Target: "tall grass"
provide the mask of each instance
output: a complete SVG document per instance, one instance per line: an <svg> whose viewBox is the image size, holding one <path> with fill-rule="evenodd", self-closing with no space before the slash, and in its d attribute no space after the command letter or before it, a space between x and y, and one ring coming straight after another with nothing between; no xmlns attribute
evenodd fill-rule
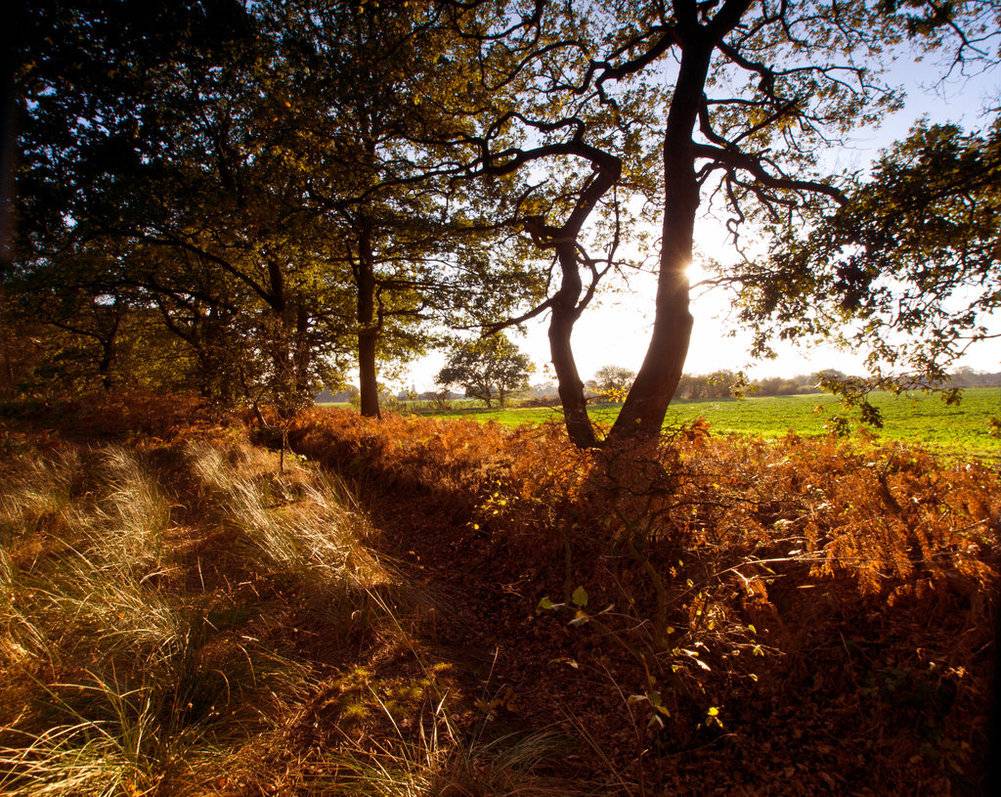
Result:
<svg viewBox="0 0 1001 797"><path fill-rule="evenodd" d="M371 586L383 576L377 563L360 542L365 532L358 516L348 508L349 499L344 485L331 476L320 472L311 473L308 480L282 479L267 471L262 473L249 466L255 458L259 461L267 455L244 450L235 454L241 461L236 464L227 461L225 452L206 444L194 444L188 450L194 472L205 487L214 493L228 520L243 531L241 541L255 549L246 556L261 561L278 571L296 574L305 580L327 584L345 582L360 588ZM285 508L275 507L290 497L298 498L296 503Z"/></svg>
<svg viewBox="0 0 1001 797"><path fill-rule="evenodd" d="M23 448L0 465L6 477L0 488L0 793L17 796L283 793L302 789L334 794L432 795L451 782L464 793L485 793L558 794L567 790L535 789L534 767L551 750L544 736L485 743L466 737L448 721L444 690L427 689L437 708L427 722L398 724L388 709L387 690L409 691L407 669L426 687L434 679L412 634L429 599L400 584L400 575L368 545L372 531L343 482L317 468L296 465L279 474L274 454L242 444L198 441L175 445ZM349 734L340 720L321 719L325 696L371 659L406 662L385 681L375 677L360 696L366 718L385 709L387 721ZM336 742L318 749L312 739L319 732Z"/></svg>
<svg viewBox="0 0 1001 797"><path fill-rule="evenodd" d="M559 735L547 731L501 736L488 741L475 736L471 740L455 729L442 703L438 704L418 720L416 733L405 733L393 723L395 736L387 742L374 741L366 745L351 739L330 754L322 757L309 767L304 784L311 793L360 797L426 797L430 795L450 795L454 797L475 797L479 795L531 797L566 797L585 794L584 784L575 784L540 773L563 753L567 744Z"/></svg>
<svg viewBox="0 0 1001 797"><path fill-rule="evenodd" d="M285 707L305 698L316 680L315 666L296 657L268 616L282 613L296 595L260 598L240 607L235 581L274 594L273 583L318 587L352 605L341 610L348 614L365 601L365 588L378 581L379 563L358 542L363 523L340 505L337 485L323 476L303 473L283 483L269 476L270 458L236 446L225 452L204 444L183 451L179 468L207 490L181 496L169 481L179 475L126 448L70 449L45 459L30 451L4 468L11 474L0 496L0 520L6 536L0 555L0 791L6 794L141 794L174 791L247 737L272 725ZM212 549L214 528L183 527L175 516L183 514L227 519L238 556ZM215 584L206 584L202 558L226 559L229 571L217 571Z"/></svg>

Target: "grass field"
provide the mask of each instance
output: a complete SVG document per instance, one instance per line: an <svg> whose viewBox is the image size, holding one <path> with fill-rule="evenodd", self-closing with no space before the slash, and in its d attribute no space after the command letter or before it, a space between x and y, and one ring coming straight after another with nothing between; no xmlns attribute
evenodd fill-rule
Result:
<svg viewBox="0 0 1001 797"><path fill-rule="evenodd" d="M946 405L938 396L922 394L897 396L887 393L876 393L872 401L882 412L885 426L876 432L880 440L919 443L952 455L1001 459L1001 438L991 437L989 423L991 417L1001 415L1001 388L971 388L964 391L962 403L954 406ZM827 394L773 397L755 397L739 400L681 403L671 404L665 420L665 428L676 427L702 416L708 420L714 432L756 435L771 438L782 436L791 430L801 435L818 435L827 432L825 425L835 416L846 412L837 399ZM419 412L446 418L467 418L515 426L562 420L560 408L523 408L487 409L472 403L453 402L454 410L439 413ZM604 425L614 422L619 406L596 406L591 413L593 418Z"/></svg>

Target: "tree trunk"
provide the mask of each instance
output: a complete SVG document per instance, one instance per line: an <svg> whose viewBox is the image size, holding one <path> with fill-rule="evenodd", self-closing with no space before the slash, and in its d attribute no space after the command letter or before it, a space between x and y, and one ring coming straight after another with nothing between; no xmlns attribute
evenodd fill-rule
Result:
<svg viewBox="0 0 1001 797"><path fill-rule="evenodd" d="M17 137L18 121L24 111L24 100L18 101L17 73L21 65L10 42L3 57L0 93L0 273L6 273L13 261L16 224L15 207L18 144ZM16 31L19 22L26 23L28 3L21 0L8 7L7 17L10 28Z"/></svg>
<svg viewBox="0 0 1001 797"><path fill-rule="evenodd" d="M668 116L664 142L665 208L654 327L647 353L622 409L608 437L609 442L621 442L632 438L657 436L660 432L667 408L679 384L688 350L693 321L689 308L689 285L686 271L692 260L694 222L700 199L696 175L692 135L704 86L712 49L699 42L688 44L683 52L678 80Z"/></svg>
<svg viewBox="0 0 1001 797"><path fill-rule="evenodd" d="M577 369L571 343L573 327L579 315L577 304L582 288L573 242L559 245L558 252L562 275L561 284L551 306L551 315L548 333L552 361L558 382L558 390L564 412L564 419L569 438L578 448L594 448L599 444L588 416L583 384Z"/></svg>
<svg viewBox="0 0 1001 797"><path fill-rule="evenodd" d="M116 337L119 325L117 318L108 337L100 339L102 354L98 367L100 377L103 389L109 393L114 387L114 380L112 369L116 353L115 348Z"/></svg>
<svg viewBox="0 0 1001 797"><path fill-rule="evenodd" d="M359 251L356 280L357 288L358 355L360 388L360 412L365 417L381 417L379 407L376 356L379 330L376 322L375 303L375 291L376 287L371 238L371 224L367 221L362 221L359 239Z"/></svg>
<svg viewBox="0 0 1001 797"><path fill-rule="evenodd" d="M363 416L370 417L381 417L379 404L376 362L377 334L373 329L359 331L358 340L358 350L360 389L360 411Z"/></svg>

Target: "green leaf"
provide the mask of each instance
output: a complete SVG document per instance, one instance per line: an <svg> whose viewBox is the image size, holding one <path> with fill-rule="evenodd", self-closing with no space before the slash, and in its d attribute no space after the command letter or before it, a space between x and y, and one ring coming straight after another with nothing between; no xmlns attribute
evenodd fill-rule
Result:
<svg viewBox="0 0 1001 797"><path fill-rule="evenodd" d="M578 586L574 591L572 595L572 600L575 605L581 607L586 607L588 603L588 594L583 586Z"/></svg>
<svg viewBox="0 0 1001 797"><path fill-rule="evenodd" d="M553 602L548 596L544 596L537 604L536 611L551 610L555 608L555 604Z"/></svg>

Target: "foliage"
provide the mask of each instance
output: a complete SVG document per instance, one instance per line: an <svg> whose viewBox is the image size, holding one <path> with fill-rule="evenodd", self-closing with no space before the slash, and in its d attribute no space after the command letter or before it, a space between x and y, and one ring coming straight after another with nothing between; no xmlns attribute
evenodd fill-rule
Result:
<svg viewBox="0 0 1001 797"><path fill-rule="evenodd" d="M814 763L796 775L816 789L873 787L872 761L879 761L877 783L934 783L936 789L971 787L984 743L983 706L990 658L975 652L992 637L990 601L999 499L997 473L983 466L939 462L922 451L898 445L871 447L827 437L812 441L790 436L777 443L711 436L705 423L693 423L657 448L579 452L553 424L503 433L496 425L386 417L379 426L337 410L316 410L292 433L295 448L332 466L375 477L397 501L402 494L433 509L431 517L455 516L458 527L420 552L464 550L474 561L454 573L456 584L481 567L512 592L502 599L489 592L474 604L477 618L492 617L512 646L492 667L521 685L518 702L538 705L532 716L550 718L553 704L561 704L592 733L613 742L619 776L699 792L707 771L722 772L732 786L776 784L806 753ZM866 767L803 739L833 730L842 738L841 749L872 749ZM696 757L681 772L670 750ZM736 743L719 749L708 744L724 732ZM864 747L875 735L888 740L877 749ZM641 757L651 746L661 754Z"/></svg>
<svg viewBox="0 0 1001 797"><path fill-rule="evenodd" d="M743 286L741 320L756 328L758 351L768 352L768 338L828 338L865 353L872 378L862 389L948 385L946 368L974 343L995 336L989 318L1001 305L1001 266L998 236L1001 220L1001 122L982 133L966 133L954 125L933 125L922 121L906 138L884 153L869 176L857 182L844 205L831 214L817 214L807 227L781 224L773 228L768 259L754 263L739 277ZM842 391L860 392L841 381Z"/></svg>
<svg viewBox="0 0 1001 797"><path fill-rule="evenodd" d="M941 462L918 449L789 436L777 443L713 435L705 422L689 424L656 448L579 452L556 424L510 431L488 424L388 416L377 422L351 412L313 410L291 430L294 449L364 486L357 498L301 456L280 476L273 455L231 441L240 433L200 427L170 447L144 437L132 448L72 446L55 438L4 432L1 515L4 546L3 705L25 733L3 736L6 791L31 790L44 780L55 793L77 793L83 781L171 791L331 788L344 775L357 790L395 795L433 783L559 793L704 792L707 772L733 791L786 784L790 766L807 788L975 790L982 752L999 494L996 471L978 464ZM578 744L552 757L530 728L555 730ZM383 533L392 550L413 549L390 567L375 556ZM492 743L501 725L529 734ZM346 504L368 510L381 533L371 529ZM433 591L410 596L408 582Z"/></svg>
<svg viewBox="0 0 1001 797"><path fill-rule="evenodd" d="M511 393L527 389L532 366L529 357L522 353L501 333L492 336L454 344L447 356L446 364L438 373L436 381L443 386L458 385L464 388L467 396L482 399L489 408L495 399L502 408Z"/></svg>
<svg viewBox="0 0 1001 797"><path fill-rule="evenodd" d="M441 341L446 327L494 332L548 312L553 357L569 432L582 447L597 446L571 344L572 329L610 272L645 265L623 252L647 250L650 226L660 221L659 283L651 348L610 436L656 435L681 377L691 327L687 282L697 210L709 199L725 212L735 249L749 225L786 235L785 278L747 277L774 290L793 290L789 305L759 294L745 302L750 323L778 314L789 335L810 324L823 331L823 303L795 302L813 279L816 296L844 295L841 311L907 336L928 331L945 359L985 332L976 314L996 301L986 287L971 306L921 311L921 295L958 296L980 274L989 286L995 132L964 137L954 129L930 127L882 163L868 188L825 170L821 151L899 104L879 65L894 48L954 48L956 63L992 58L996 9L991 3L895 4L800 2L780 5L683 1L670 7L539 2L526 14L516 2L477 3L197 2L164 9L101 0L79 7L43 2L25 10L13 57L18 233L13 261L1 274L5 323L55 326L29 387L38 396L47 377L74 386L192 388L222 404L270 405L284 424L307 404L318 387L359 364L362 414L379 415L378 372ZM900 215L911 233L897 250L894 282L919 284L891 319L890 293L871 276L883 250L895 242L890 220ZM909 358L935 375L932 361L890 336L881 336L880 356ZM936 270L920 272L920 244L932 245L932 231L921 229L924 206L934 206ZM823 275L844 249L846 230L870 259ZM148 372L127 356L131 335L157 351ZM801 259L788 229L810 232L817 262ZM959 219L966 200L977 205Z"/></svg>
<svg viewBox="0 0 1001 797"><path fill-rule="evenodd" d="M451 664L413 646L437 610L374 552L374 531L355 509L355 499L338 479L300 460L279 476L274 454L247 445L235 431L191 429L170 447L144 436L136 445L74 445L56 438L4 431L0 442L0 674L0 788L7 794L197 794L231 792L416 794L430 787L507 788L541 796L575 792L542 773L559 750L553 733L525 734L486 739L452 718L457 688L450 675Z"/></svg>
<svg viewBox="0 0 1001 797"><path fill-rule="evenodd" d="M742 374L724 370L720 370L701 376L683 375L679 381L677 392L678 398L694 401L740 397L743 391L748 385L746 378ZM816 392L816 380L810 385L813 389L807 392Z"/></svg>
<svg viewBox="0 0 1001 797"><path fill-rule="evenodd" d="M135 314L158 322L187 349L185 381L222 403L270 404L286 420L309 401L319 385L355 358L362 374L362 411L378 415L376 368L423 352L446 323L467 324L471 313L501 313L509 303L538 293L538 279L507 256L475 194L460 192L437 168L460 157L454 146L432 146L439 127L460 133L464 111L448 106L458 100L473 58L444 24L440 7L301 2L241 4L216 1L183 5L174 14L127 5L116 28L114 3L96 3L74 10L42 6L31 15L30 33L18 45L15 79L19 95L19 239L12 270L0 276L27 320L44 320L103 347L92 368L109 384L117 377L117 320ZM56 54L45 49L54 39L61 42Z"/></svg>
<svg viewBox="0 0 1001 797"><path fill-rule="evenodd" d="M589 304L605 272L624 263L615 253L634 234L618 198L629 195L660 223L656 317L647 354L610 437L656 436L681 376L692 327L686 271L692 259L696 217L701 203L712 202L725 216L733 248L741 254L747 230L775 223L806 226L814 215L843 201L844 175L826 169L821 153L899 105L899 96L885 80L882 63L905 39L912 52L954 46L957 62L985 57L995 41L996 8L988 2L950 5L839 3L835 11L822 2L767 4L728 2L708 5L686 0L669 5L537 3L533 14L503 14L465 30L478 37L491 82L500 74L505 87L522 80L519 111L493 107L476 142L482 152L475 165L486 176L544 172L561 193L539 209L524 194L523 229L535 246L555 253L550 296L516 320L550 312L549 333L568 433L583 448L599 442L589 425L570 340L573 325ZM590 177L576 181L582 163L590 167Z"/></svg>
<svg viewBox="0 0 1001 797"><path fill-rule="evenodd" d="M635 372L621 366L607 365L598 369L593 380L593 388L602 400L612 403L621 403L625 398L635 376Z"/></svg>

